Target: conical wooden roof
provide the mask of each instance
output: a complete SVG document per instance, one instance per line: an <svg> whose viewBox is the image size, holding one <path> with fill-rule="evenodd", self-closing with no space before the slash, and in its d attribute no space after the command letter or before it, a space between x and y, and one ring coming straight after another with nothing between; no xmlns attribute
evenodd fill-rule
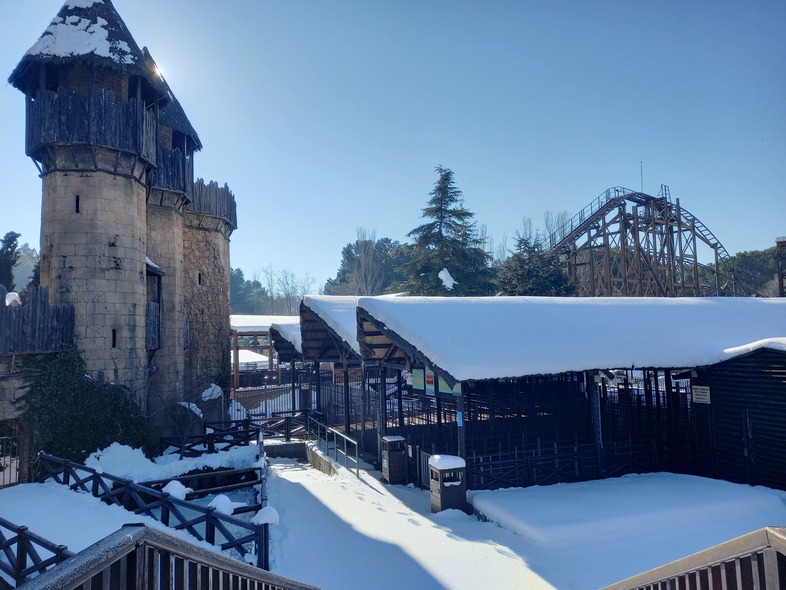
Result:
<svg viewBox="0 0 786 590"><path fill-rule="evenodd" d="M110 0L66 0L57 15L33 46L27 51L9 78L9 83L24 92L34 84L38 69L42 65L62 65L87 63L140 76L149 82L161 95L164 101L169 100L166 85L154 69L154 62L146 57L133 38L127 27Z"/></svg>

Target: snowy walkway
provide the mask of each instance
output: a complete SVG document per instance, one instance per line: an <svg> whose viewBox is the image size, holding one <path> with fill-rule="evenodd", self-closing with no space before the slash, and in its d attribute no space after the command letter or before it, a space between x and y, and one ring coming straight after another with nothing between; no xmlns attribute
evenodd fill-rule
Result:
<svg viewBox="0 0 786 590"><path fill-rule="evenodd" d="M271 529L272 568L276 573L322 586L325 590L372 586L382 589L481 588L529 588L590 589L599 587L762 527L786 523L786 493L702 478L669 474L648 474L593 482L476 493L474 502L492 519L504 523L504 529L492 522L481 522L456 510L431 515L428 492L410 487L383 485L368 473L360 481L344 470L332 478L291 460L274 460L269 488L270 502L280 513L280 525Z"/></svg>
<svg viewBox="0 0 786 590"><path fill-rule="evenodd" d="M271 571L332 590L372 587L395 590L494 588L585 590L602 586L765 526L786 524L786 492L681 475L651 474L573 484L471 493L474 503L492 522L482 522L457 510L431 514L428 492L411 487L382 485L378 472L361 472L361 481L343 467L332 478L293 460L273 459L268 488L270 503L279 513L279 524L271 527ZM146 521L153 526L162 525L52 483L22 485L0 490L0 515L76 552L116 530L124 523ZM246 467L255 461L255 449L238 449L198 460L160 464L149 463L141 454L119 446L101 456L97 464L109 472L126 470L125 476L140 480L171 476L207 462Z"/></svg>

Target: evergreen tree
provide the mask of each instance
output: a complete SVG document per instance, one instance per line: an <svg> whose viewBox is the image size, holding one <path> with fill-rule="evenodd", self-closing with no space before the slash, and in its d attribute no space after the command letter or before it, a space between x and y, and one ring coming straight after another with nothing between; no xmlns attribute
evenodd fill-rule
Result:
<svg viewBox="0 0 786 590"><path fill-rule="evenodd" d="M560 264L557 255L543 252L538 243L524 237L517 237L516 242L516 251L499 265L497 277L498 286L502 295L555 296L572 296L576 294L576 287L569 279Z"/></svg>
<svg viewBox="0 0 786 590"><path fill-rule="evenodd" d="M230 279L230 309L232 314L249 314L249 315L270 313L270 296L258 280L246 280L243 272L240 268L231 270Z"/></svg>
<svg viewBox="0 0 786 590"><path fill-rule="evenodd" d="M483 241L479 238L476 226L473 220L474 214L464 207L462 191L455 185L453 171L440 166L435 169L439 177L430 195L430 199L423 211L423 218L429 220L406 234L414 240L409 249L411 260L399 269L406 278L402 285L403 289L414 295L445 295L470 296L489 295L494 293L493 272L489 265L490 256L483 248ZM443 268L454 281L446 281Z"/></svg>
<svg viewBox="0 0 786 590"><path fill-rule="evenodd" d="M18 241L17 241L21 234L12 231L5 234L0 244L0 285L4 286L7 291L15 291L14 270L19 258L19 252L17 251Z"/></svg>

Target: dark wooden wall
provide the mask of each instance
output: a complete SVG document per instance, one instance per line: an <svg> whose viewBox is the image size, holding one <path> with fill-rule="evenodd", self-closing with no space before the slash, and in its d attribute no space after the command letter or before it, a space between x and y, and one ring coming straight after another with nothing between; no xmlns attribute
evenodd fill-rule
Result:
<svg viewBox="0 0 786 590"><path fill-rule="evenodd" d="M710 404L694 404L693 410L696 416L696 449L701 460L700 474L742 483L786 489L786 352L764 349L760 349L749 354L700 370L697 378L692 381L694 385L710 386Z"/></svg>

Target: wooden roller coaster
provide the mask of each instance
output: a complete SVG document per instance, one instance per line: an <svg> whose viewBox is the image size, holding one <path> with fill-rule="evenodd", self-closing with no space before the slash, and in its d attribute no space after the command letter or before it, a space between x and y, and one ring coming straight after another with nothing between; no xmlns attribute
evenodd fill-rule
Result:
<svg viewBox="0 0 786 590"><path fill-rule="evenodd" d="M577 287L579 296L640 296L667 297L748 295L737 281L730 256L721 243L701 221L681 206L678 198L672 203L667 185L662 185L657 197L622 187L611 187L545 239L542 250L557 255ZM714 257L714 263L700 263L698 256L703 249L707 258Z"/></svg>

